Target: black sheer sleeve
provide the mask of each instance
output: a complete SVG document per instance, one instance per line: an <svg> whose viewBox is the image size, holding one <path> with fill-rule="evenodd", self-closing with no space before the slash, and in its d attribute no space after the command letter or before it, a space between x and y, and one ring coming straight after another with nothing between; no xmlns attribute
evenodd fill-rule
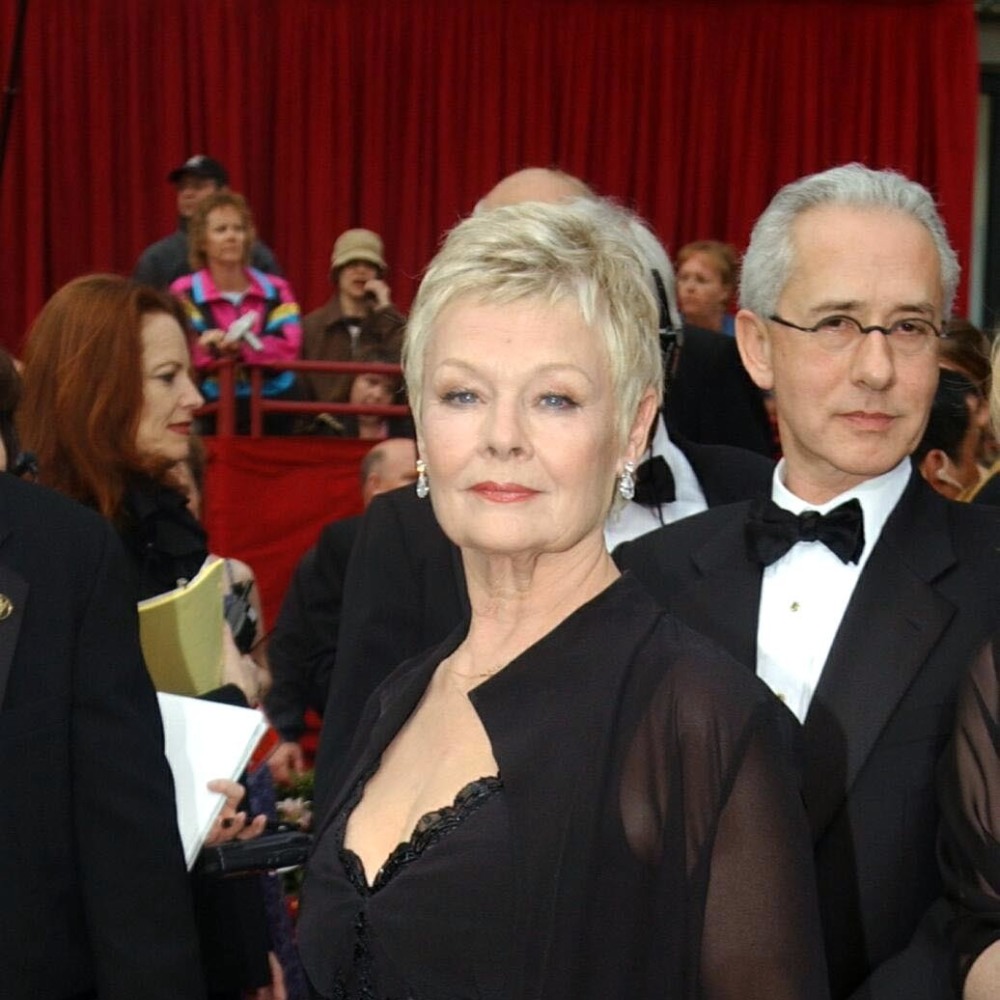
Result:
<svg viewBox="0 0 1000 1000"><path fill-rule="evenodd" d="M973 961L993 942L1000 940L1000 634L980 650L961 688L953 739L941 763L937 782L943 817L940 857L946 890L957 911L952 927L955 983L959 994Z"/></svg>
<svg viewBox="0 0 1000 1000"><path fill-rule="evenodd" d="M684 653L656 694L637 731L626 763L621 791L623 819L630 848L642 861L667 870L672 846L683 842L690 922L685 945L698 1000L818 1000L829 996L809 829L800 793L799 724L755 676L705 640L689 638Z"/></svg>
<svg viewBox="0 0 1000 1000"><path fill-rule="evenodd" d="M749 719L711 848L701 961L704 996L710 1000L784 1000L826 997L828 988L814 877L810 835L799 791L800 776L793 750L797 736L795 719L777 702L763 702Z"/></svg>

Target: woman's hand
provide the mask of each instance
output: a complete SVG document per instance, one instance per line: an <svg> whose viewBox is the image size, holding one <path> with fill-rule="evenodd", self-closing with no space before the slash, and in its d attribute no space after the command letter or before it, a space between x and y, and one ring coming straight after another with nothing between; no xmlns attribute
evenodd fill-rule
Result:
<svg viewBox="0 0 1000 1000"><path fill-rule="evenodd" d="M238 354L242 343L241 339L225 342L226 332L220 329L216 328L205 331L198 336L198 346L216 356Z"/></svg>
<svg viewBox="0 0 1000 1000"><path fill-rule="evenodd" d="M224 338L224 331L217 328L207 330L198 336L198 346L211 353L218 353L222 342Z"/></svg>
<svg viewBox="0 0 1000 1000"><path fill-rule="evenodd" d="M213 846L236 839L241 840L253 839L261 834L266 826L267 818L264 814L259 815L249 822L246 811L238 811L238 807L244 796L244 789L239 783L226 779L213 779L207 786L210 790L223 794L226 800L207 837L204 846Z"/></svg>
<svg viewBox="0 0 1000 1000"><path fill-rule="evenodd" d="M374 298L374 309L383 309L391 305L391 294L390 289L387 283L381 279L374 278L367 281L364 286L364 292Z"/></svg>
<svg viewBox="0 0 1000 1000"><path fill-rule="evenodd" d="M291 784L295 777L305 772L306 768L304 754L301 746L296 742L282 742L276 747L267 760L273 780L281 784Z"/></svg>

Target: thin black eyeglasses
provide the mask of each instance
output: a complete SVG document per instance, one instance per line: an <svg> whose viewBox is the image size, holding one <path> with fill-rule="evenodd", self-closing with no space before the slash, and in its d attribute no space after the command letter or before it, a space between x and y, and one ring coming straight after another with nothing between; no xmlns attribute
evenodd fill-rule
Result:
<svg viewBox="0 0 1000 1000"><path fill-rule="evenodd" d="M858 320L848 315L838 314L825 317L810 327L798 325L782 318L776 314L770 314L769 320L789 328L816 335L821 346L832 352L844 350L859 342L863 336L875 332L883 333L894 350L907 355L919 354L926 349L928 344L947 335L943 331L928 320L917 317L907 317L897 320L888 327L880 325L863 326Z"/></svg>

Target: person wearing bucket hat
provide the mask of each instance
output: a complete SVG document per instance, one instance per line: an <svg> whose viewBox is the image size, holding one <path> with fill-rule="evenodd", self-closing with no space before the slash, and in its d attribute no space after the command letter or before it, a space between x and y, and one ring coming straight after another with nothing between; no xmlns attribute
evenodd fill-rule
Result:
<svg viewBox="0 0 1000 1000"><path fill-rule="evenodd" d="M335 241L330 260L329 279L335 291L326 304L308 314L303 320L303 358L307 360L346 361L356 359L363 350L376 347L398 360L406 318L392 305L390 289L385 280L387 270L382 239L377 233L362 227L343 231ZM346 401L354 376L309 372L303 378L308 397L315 400L337 402Z"/></svg>
<svg viewBox="0 0 1000 1000"><path fill-rule="evenodd" d="M174 232L150 245L139 255L132 277L138 282L164 291L177 279L190 273L188 237L188 223L200 202L210 195L229 186L229 176L225 167L217 160L203 154L197 154L189 158L167 174L167 181L176 188L178 227ZM272 251L260 241L255 241L251 248L251 266L270 274L283 274Z"/></svg>

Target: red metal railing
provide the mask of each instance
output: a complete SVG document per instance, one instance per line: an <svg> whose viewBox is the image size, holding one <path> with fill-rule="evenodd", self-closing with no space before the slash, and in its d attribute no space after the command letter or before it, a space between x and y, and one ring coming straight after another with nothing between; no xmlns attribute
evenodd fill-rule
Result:
<svg viewBox="0 0 1000 1000"><path fill-rule="evenodd" d="M208 402L199 410L200 414L217 416L215 434L220 437L233 436L236 431L236 373L239 368L249 376L250 437L262 437L264 417L267 413L318 414L366 414L385 417L406 417L410 411L407 405L391 405L381 406L263 398L262 390L265 371L270 374L277 370L288 370L296 372L318 372L326 374L349 374L374 373L398 378L402 375L400 365L368 362L293 361L264 365L244 362L229 358L216 360L204 370L218 378L219 396L217 401Z"/></svg>

